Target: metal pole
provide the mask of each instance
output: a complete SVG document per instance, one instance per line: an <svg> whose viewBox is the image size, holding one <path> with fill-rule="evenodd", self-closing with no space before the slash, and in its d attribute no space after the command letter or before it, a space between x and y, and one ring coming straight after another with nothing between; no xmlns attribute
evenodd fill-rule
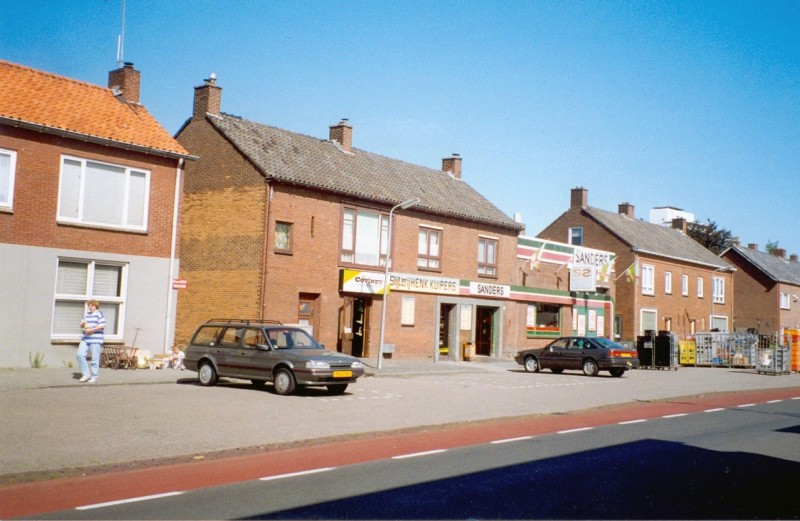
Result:
<svg viewBox="0 0 800 521"><path fill-rule="evenodd" d="M392 240L391 242L393 215L394 211L399 208L406 209L416 205L420 202L419 198L414 198L402 202L392 207L389 213L386 256L384 273L383 294L383 302L380 329L380 336L378 350L377 368L380 370L382 367L383 349L385 334L386 308L387 308L389 291L388 271L391 258L391 250Z"/></svg>

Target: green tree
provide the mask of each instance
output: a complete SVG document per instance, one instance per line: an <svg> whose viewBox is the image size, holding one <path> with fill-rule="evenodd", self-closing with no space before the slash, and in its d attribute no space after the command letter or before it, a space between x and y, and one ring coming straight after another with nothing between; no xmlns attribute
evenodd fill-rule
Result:
<svg viewBox="0 0 800 521"><path fill-rule="evenodd" d="M774 251L779 248L779 242L777 241L772 241L768 240L765 246L766 252L772 255Z"/></svg>
<svg viewBox="0 0 800 521"><path fill-rule="evenodd" d="M687 228L687 235L714 253L718 255L731 246L733 236L729 230L722 228L718 228L717 224L709 219L706 224L694 223L688 223Z"/></svg>

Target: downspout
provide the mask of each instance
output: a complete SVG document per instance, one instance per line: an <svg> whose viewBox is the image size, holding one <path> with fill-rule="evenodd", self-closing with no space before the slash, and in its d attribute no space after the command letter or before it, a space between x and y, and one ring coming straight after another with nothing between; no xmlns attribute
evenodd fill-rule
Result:
<svg viewBox="0 0 800 521"><path fill-rule="evenodd" d="M266 301L268 253L269 243L269 226L271 214L271 204L273 196L273 187L265 177L265 182L268 188L264 190L265 217L261 275L262 279L260 302L260 320L266 320Z"/></svg>
<svg viewBox="0 0 800 521"><path fill-rule="evenodd" d="M172 332L174 337L174 329L175 317L172 312L174 296L177 292L172 287L172 282L175 277L175 263L180 197L181 193L182 171L184 163L184 158L179 158L176 170L174 199L173 206L173 213L170 256L169 275L167 287L167 319L165 324L164 339L164 348L163 353L169 352L171 347L170 334ZM172 328L169 324L173 324Z"/></svg>

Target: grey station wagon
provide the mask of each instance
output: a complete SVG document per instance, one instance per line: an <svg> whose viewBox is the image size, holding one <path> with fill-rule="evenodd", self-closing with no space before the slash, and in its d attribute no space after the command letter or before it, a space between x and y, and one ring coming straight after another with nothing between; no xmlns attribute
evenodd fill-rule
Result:
<svg viewBox="0 0 800 521"><path fill-rule="evenodd" d="M200 383L205 386L216 385L220 376L251 380L252 384L259 387L271 381L277 394L286 395L293 393L298 386L325 386L331 394L343 394L348 386L364 374L364 366L359 359L349 355L328 351L303 329L299 327L282 325L277 322L229 319L212 319L200 326L187 347L184 364L187 369L197 372Z"/></svg>

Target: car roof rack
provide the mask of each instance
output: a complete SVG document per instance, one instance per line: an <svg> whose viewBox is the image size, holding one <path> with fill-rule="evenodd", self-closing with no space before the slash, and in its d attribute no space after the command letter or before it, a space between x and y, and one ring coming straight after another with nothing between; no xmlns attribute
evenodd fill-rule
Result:
<svg viewBox="0 0 800 521"><path fill-rule="evenodd" d="M267 324L282 325L282 322L276 320L260 319L249 319L227 318L214 318L206 321L206 324L212 323L225 323L229 324L234 323L240 323L248 325L255 324Z"/></svg>

